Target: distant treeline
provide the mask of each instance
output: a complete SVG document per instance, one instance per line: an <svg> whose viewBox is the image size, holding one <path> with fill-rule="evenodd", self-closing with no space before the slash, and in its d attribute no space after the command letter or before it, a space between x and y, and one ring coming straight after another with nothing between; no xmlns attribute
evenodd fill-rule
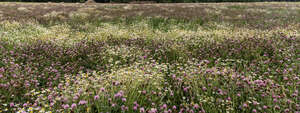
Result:
<svg viewBox="0 0 300 113"><path fill-rule="evenodd" d="M117 3L124 3L135 2L139 2L143 3L143 2L147 3L151 2L149 3L193 3L210 2L260 2L277 1L284 1L295 2L300 1L300 0L94 0L95 2L102 3L110 3L108 2ZM81 2L81 3L86 1L88 0L0 0L0 1L11 2Z"/></svg>

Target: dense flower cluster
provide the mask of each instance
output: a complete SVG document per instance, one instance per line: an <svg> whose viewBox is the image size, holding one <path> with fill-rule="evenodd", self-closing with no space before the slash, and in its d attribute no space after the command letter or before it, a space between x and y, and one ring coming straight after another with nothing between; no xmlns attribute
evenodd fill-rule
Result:
<svg viewBox="0 0 300 113"><path fill-rule="evenodd" d="M212 29L201 26L195 30L187 29L183 25L169 23L167 30L158 29L148 24L151 19L139 21L130 25L124 24L103 23L99 25L94 25L90 23L74 25L63 23L57 25L45 26L34 22L22 23L14 21L4 21L0 23L0 112L37 113L60 113L64 112L79 113L85 112L90 113L111 113L128 112L133 113L137 112L144 113L204 113L229 112L242 113L257 112L298 113L300 109L300 60L299 56L300 41L298 29L293 26L263 30L259 29L247 29L247 27L234 27L224 23L211 23Z"/></svg>

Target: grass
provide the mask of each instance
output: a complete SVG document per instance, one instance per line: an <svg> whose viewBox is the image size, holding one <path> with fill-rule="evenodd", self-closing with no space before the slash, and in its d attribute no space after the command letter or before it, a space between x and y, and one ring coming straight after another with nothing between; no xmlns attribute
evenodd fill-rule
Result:
<svg viewBox="0 0 300 113"><path fill-rule="evenodd" d="M300 62L299 14L298 3L273 2L269 3L220 3L198 4L153 4L149 5L119 4L92 4L86 5L82 4L32 3L0 3L0 10L0 53L0 112L59 113L64 112L79 113L83 112L92 113L109 112L113 113L126 112L130 113L141 112L153 113L158 112L204 112L213 113L218 112L247 113L251 112L296 113L300 111L299 99L300 69ZM7 10L11 8L20 10Z"/></svg>

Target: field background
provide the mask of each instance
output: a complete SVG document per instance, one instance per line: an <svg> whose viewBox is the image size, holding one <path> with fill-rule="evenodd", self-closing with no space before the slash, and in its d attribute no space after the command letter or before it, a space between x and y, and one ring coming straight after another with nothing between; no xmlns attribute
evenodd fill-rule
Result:
<svg viewBox="0 0 300 113"><path fill-rule="evenodd" d="M32 3L0 2L0 112L20 112L75 113L86 112L90 113L103 112L117 113L122 112L167 112L203 112L214 113L218 112L247 113L252 112L299 113L300 109L299 101L300 71L300 3L279 2L241 3L213 3L143 4L92 4L70 3Z"/></svg>

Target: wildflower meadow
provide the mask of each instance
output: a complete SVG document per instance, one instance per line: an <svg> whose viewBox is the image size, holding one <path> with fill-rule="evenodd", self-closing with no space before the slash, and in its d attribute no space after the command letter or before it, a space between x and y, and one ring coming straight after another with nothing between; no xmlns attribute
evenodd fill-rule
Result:
<svg viewBox="0 0 300 113"><path fill-rule="evenodd" d="M142 5L126 4L95 4L89 5L68 3L64 4L54 3L8 3L2 2L0 8L0 113L300 113L300 18L300 3L275 2L265 3L216 3L184 4L146 4Z"/></svg>

